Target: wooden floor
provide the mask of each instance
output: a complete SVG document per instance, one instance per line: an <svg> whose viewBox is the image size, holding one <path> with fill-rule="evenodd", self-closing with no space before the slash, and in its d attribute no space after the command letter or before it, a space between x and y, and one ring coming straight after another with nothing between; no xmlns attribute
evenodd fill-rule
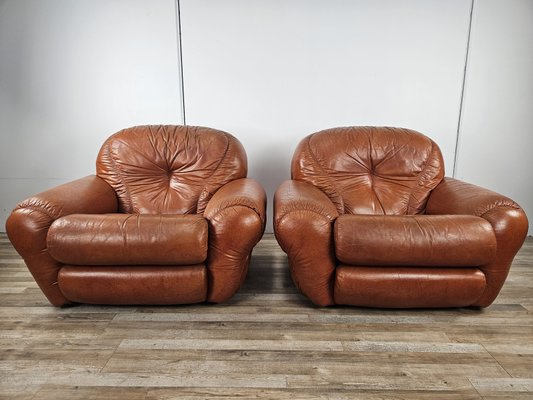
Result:
<svg viewBox="0 0 533 400"><path fill-rule="evenodd" d="M166 307L114 307L80 306L58 309L49 305L4 235L0 235L0 399L190 399L194 398L339 399L533 399L533 238L529 238L515 260L510 277L495 304L484 310L461 309L447 310L380 310L344 307L317 308L295 291L289 277L286 258L271 235L266 235L255 250L247 280L239 294L227 304Z"/></svg>

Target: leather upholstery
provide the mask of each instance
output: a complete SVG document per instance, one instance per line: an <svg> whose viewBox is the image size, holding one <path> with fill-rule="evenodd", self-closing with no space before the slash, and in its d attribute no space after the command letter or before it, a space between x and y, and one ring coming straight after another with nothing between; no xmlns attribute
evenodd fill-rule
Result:
<svg viewBox="0 0 533 400"><path fill-rule="evenodd" d="M289 256L289 264L293 280L297 287L306 295L312 299L315 304L324 306L333 304L333 293L332 289L336 262L333 249L333 223L339 214L331 201L322 191L308 183L293 180L282 183L276 192L274 199L274 226L276 237L282 248Z"/></svg>
<svg viewBox="0 0 533 400"><path fill-rule="evenodd" d="M488 306L494 301L504 282L514 257L525 239L528 223L524 212L516 203L496 193L449 178L444 178L444 167L440 150L434 142L420 133L406 129L373 127L332 128L308 136L296 147L291 166L292 179L281 184L274 197L274 231L283 250L287 253L292 277L297 287L317 305L343 304L374 307L437 307Z"/></svg>
<svg viewBox="0 0 533 400"><path fill-rule="evenodd" d="M206 300L207 285L206 268L202 265L175 267L167 266L73 266L66 265L59 272L58 283L66 297L75 302L93 304L113 304L118 305L127 304L150 305L154 304L163 305L194 303L202 302Z"/></svg>
<svg viewBox="0 0 533 400"><path fill-rule="evenodd" d="M438 146L428 138L417 132L405 129L392 128L348 127L325 130L308 136L301 141L296 150L292 162L292 179L310 183L326 193L336 206L339 213L402 215L423 213L429 192L441 181L444 174L443 160Z"/></svg>
<svg viewBox="0 0 533 400"><path fill-rule="evenodd" d="M64 295L57 284L57 275L63 265L51 257L47 249L47 236L49 228L55 220L74 213L93 214L113 213L117 211L117 199L114 191L106 182L95 176L88 176L53 188L22 201L9 216L6 222L6 231L11 242L24 261L41 289L52 305L61 306L70 302Z"/></svg>
<svg viewBox="0 0 533 400"><path fill-rule="evenodd" d="M497 253L490 263L478 266L486 276L487 284L482 296L473 305L481 307L486 307L494 301L501 289L508 275L514 257L523 244L528 231L528 220L525 213L519 205L510 199L492 191L452 178L445 178L441 184L435 190L427 204L427 214L449 214L453 215L464 214L478 216L488 221L491 225L495 235L497 244Z"/></svg>
<svg viewBox="0 0 533 400"><path fill-rule="evenodd" d="M143 126L126 129L114 134L103 144L97 159L97 175L106 181L117 193L121 212L144 214L148 213L163 214L177 214L202 213L213 193L225 184L233 180L246 177L247 165L245 152L240 142L225 132L203 127L179 126Z"/></svg>
<svg viewBox="0 0 533 400"><path fill-rule="evenodd" d="M477 268L450 268L392 267L379 267L349 266L341 265L337 268L335 283L335 303L340 304L354 304L367 307L399 308L458 307L473 304L481 295L486 285L485 275Z"/></svg>
<svg viewBox="0 0 533 400"><path fill-rule="evenodd" d="M64 264L87 265L187 265L202 263L207 259L207 244L208 232L207 221L200 215L164 215L116 214L94 215L73 214L56 220L51 226L47 238L48 251L53 258Z"/></svg>
<svg viewBox="0 0 533 400"><path fill-rule="evenodd" d="M334 223L334 234L336 257L341 263L355 265L393 265L459 267L485 265L493 259L496 253L496 239L490 223L480 217L464 215L427 215L405 216L355 215L343 214Z"/></svg>
<svg viewBox="0 0 533 400"><path fill-rule="evenodd" d="M252 249L264 232L266 196L264 190L257 182L246 178L247 168L246 155L239 141L227 133L208 128L181 126L140 126L123 130L112 136L104 143L97 159L97 176L89 176L46 191L21 202L8 218L6 229L11 242L22 257L45 295L53 305L60 306L74 302L102 304L178 304L204 301L219 302L226 301L238 290L246 275Z"/></svg>
<svg viewBox="0 0 533 400"><path fill-rule="evenodd" d="M209 223L209 251L207 263L208 279L210 283L207 300L211 302L224 302L232 296L244 281L250 260L252 249L263 235L266 219L266 193L258 182L248 178L236 180L227 184L215 193L207 205L203 215Z"/></svg>

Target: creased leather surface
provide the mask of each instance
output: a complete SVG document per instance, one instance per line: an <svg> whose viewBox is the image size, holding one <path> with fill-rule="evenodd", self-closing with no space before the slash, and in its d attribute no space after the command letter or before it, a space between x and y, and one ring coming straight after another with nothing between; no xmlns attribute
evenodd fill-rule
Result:
<svg viewBox="0 0 533 400"><path fill-rule="evenodd" d="M335 303L371 307L398 308L464 307L472 305L483 292L485 285L485 276L478 268L445 268L387 267L358 267L341 265L336 269L335 292Z"/></svg>
<svg viewBox="0 0 533 400"><path fill-rule="evenodd" d="M209 225L209 245L207 267L208 280L209 284L207 301L217 303L226 301L237 291L244 281L250 260L252 250L263 235L266 217L266 194L261 185L253 179L239 179L227 184L214 194L205 209L204 216L207 220Z"/></svg>
<svg viewBox="0 0 533 400"><path fill-rule="evenodd" d="M207 258L208 222L200 215L167 215L111 214L97 215L75 214L57 219L50 228L47 239L48 249L53 258L65 264L84 265L188 265L203 263Z"/></svg>
<svg viewBox="0 0 533 400"><path fill-rule="evenodd" d="M336 260L334 256L333 237L333 223L339 214L329 198L317 188L308 183L288 180L282 183L277 190L274 199L274 232L279 243L288 256L292 279L301 292L311 299L317 305L325 306L334 304L333 297L333 285Z"/></svg>
<svg viewBox="0 0 533 400"><path fill-rule="evenodd" d="M59 271L59 286L65 297L74 302L94 304L129 305L166 305L196 303L205 301L207 289L206 269L204 265L183 266L179 267L160 266L75 266L66 265Z"/></svg>
<svg viewBox="0 0 533 400"><path fill-rule="evenodd" d="M475 302L474 306L486 307L492 303L500 291L507 277L512 262L516 254L524 242L528 229L528 220L525 213L519 205L510 199L492 191L452 178L446 178L432 193L427 204L427 214L462 214L478 216L488 221L491 225L494 231L497 243L497 252L491 263L480 267L486 277L486 287L481 297Z"/></svg>
<svg viewBox="0 0 533 400"><path fill-rule="evenodd" d="M61 264L52 258L47 249L46 241L49 228L53 221L63 216L75 213L95 214L106 213L112 213L117 211L117 199L114 191L106 182L95 176L89 176L64 184L26 199L18 205L9 217L6 223L6 231L11 242L17 251L21 255L40 288L51 303L56 306L61 306L69 302L58 289L57 282L57 277Z"/></svg>
<svg viewBox="0 0 533 400"><path fill-rule="evenodd" d="M291 171L293 180L282 183L274 198L274 227L277 239L288 256L293 279L297 287L317 305L328 305L336 303L382 307L412 307L487 306L492 303L502 287L513 259L523 242L528 228L527 219L522 209L511 200L493 192L449 178L444 179L443 161L438 145L418 132L398 128L348 127L330 129L307 136L299 143L292 160Z"/></svg>
<svg viewBox="0 0 533 400"><path fill-rule="evenodd" d="M291 170L293 179L307 182L317 187L327 194L336 207L339 213L400 215L423 213L429 193L441 180L444 175L444 167L441 153L436 143L418 132L406 129L382 127L346 127L328 129L308 136L300 142L293 157Z"/></svg>
<svg viewBox="0 0 533 400"><path fill-rule="evenodd" d="M201 127L157 125L136 127L123 130L110 137L103 145L97 159L97 176L89 177L55 188L22 202L13 212L7 222L8 236L25 261L40 287L53 305L59 306L74 302L118 304L175 304L205 301L209 290L209 301L220 302L230 298L244 281L252 249L264 232L266 195L263 189L256 181L246 179L247 167L246 154L240 142L228 133ZM108 289L105 293L98 290L99 284ZM58 273L63 281L59 290Z"/></svg>
<svg viewBox="0 0 533 400"><path fill-rule="evenodd" d="M486 265L494 259L496 252L496 239L491 224L479 217L464 215L418 215L402 216L356 215L344 214L335 221L335 242L336 256L341 263L356 265L392 265L460 267Z"/></svg>
<svg viewBox="0 0 533 400"><path fill-rule="evenodd" d="M228 133L204 127L155 125L153 126L139 126L122 130L109 138L103 145L97 158L97 175L109 183L116 191L119 199L120 211L126 213L175 214L201 213L214 192L223 185L233 180L246 177L247 167L246 155L241 143Z"/></svg>

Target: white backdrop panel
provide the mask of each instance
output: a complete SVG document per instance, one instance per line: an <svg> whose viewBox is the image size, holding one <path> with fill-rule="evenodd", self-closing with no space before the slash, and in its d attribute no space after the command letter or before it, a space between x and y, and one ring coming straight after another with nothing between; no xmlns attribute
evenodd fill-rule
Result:
<svg viewBox="0 0 533 400"><path fill-rule="evenodd" d="M181 123L179 116L179 80L176 33L175 4L173 0L99 0L95 1L33 0L3 0L0 4L0 231L4 231L4 223L12 208L25 197L61 182L94 173L96 155L105 138L116 131L129 126L153 123Z"/></svg>
<svg viewBox="0 0 533 400"><path fill-rule="evenodd" d="M289 177L289 163L296 144L307 134L329 127L352 125L381 125L406 127L421 131L434 139L443 151L448 173L452 173L462 81L467 41L470 0L441 1L437 0L386 1L302 0L181 0L185 108L186 124L210 126L233 133L244 143L249 159L249 176L256 178L266 187L269 198L269 221L272 216L271 207L274 190L281 181Z"/></svg>
<svg viewBox="0 0 533 400"><path fill-rule="evenodd" d="M474 10L470 51L465 90L464 105L458 155L457 177L486 187L506 195L519 203L529 216L530 221L533 220L533 28L533 0L485 0L476 2Z"/></svg>

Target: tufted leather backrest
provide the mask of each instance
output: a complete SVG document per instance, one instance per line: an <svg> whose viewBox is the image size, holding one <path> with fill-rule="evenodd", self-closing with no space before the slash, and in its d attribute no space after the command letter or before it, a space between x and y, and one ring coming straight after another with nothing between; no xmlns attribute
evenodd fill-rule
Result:
<svg viewBox="0 0 533 400"><path fill-rule="evenodd" d="M246 177L247 171L246 154L240 142L228 133L204 127L159 125L153 126L141 126L125 129L113 135L103 144L97 159L97 174L114 188L118 196L120 212L128 213L151 214L157 213L164 214L174 213L179 214L202 213L212 195L223 185L233 180Z"/></svg>
<svg viewBox="0 0 533 400"><path fill-rule="evenodd" d="M319 188L328 195L340 213L402 215L423 213L430 193L442 179L444 175L444 164L440 150L436 143L420 133L408 129L379 127L346 127L325 130L308 136L300 142L293 157L291 170L293 179L307 182Z"/></svg>

